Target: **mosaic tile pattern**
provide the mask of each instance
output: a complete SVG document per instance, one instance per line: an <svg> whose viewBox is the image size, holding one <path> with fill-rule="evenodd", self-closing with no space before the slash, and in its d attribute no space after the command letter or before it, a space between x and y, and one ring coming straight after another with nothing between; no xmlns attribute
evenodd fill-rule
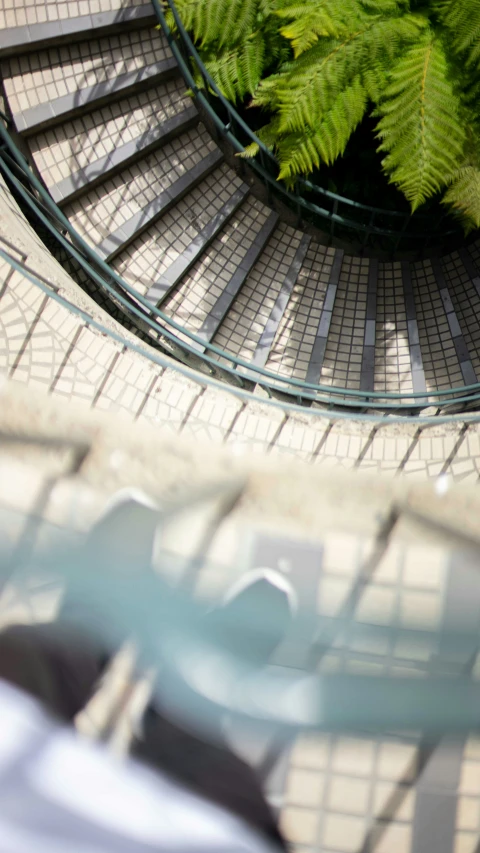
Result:
<svg viewBox="0 0 480 853"><path fill-rule="evenodd" d="M0 9L0 28L10 28L72 18L104 12L118 10L129 7L143 5L144 0L97 0L68 0L68 2L58 2L58 0L42 0L32 3L27 0L1 0Z"/></svg>
<svg viewBox="0 0 480 853"><path fill-rule="evenodd" d="M406 313L400 262L379 264L377 299L376 343L374 390L379 391L385 390L389 392L407 392L412 390L411 367L408 339Z"/></svg>
<svg viewBox="0 0 480 853"><path fill-rule="evenodd" d="M269 241L260 259L255 265L242 288L240 293L232 305L226 318L218 330L212 341L216 345L248 361L252 357L281 287L291 265L301 239L301 233L286 225L280 224Z"/></svg>
<svg viewBox="0 0 480 853"><path fill-rule="evenodd" d="M308 250L285 312L282 319L265 368L283 376L299 379L305 379L313 347L333 261L335 250L312 242Z"/></svg>
<svg viewBox="0 0 480 853"><path fill-rule="evenodd" d="M9 105L14 115L43 103L107 81L115 80L118 75L137 70L171 56L167 43L161 33L152 27L124 33L64 46L56 47L3 60L0 64Z"/></svg>
<svg viewBox="0 0 480 853"><path fill-rule="evenodd" d="M176 179L185 174L195 165L207 156L216 146L203 126L199 125L181 135L152 153L83 195L76 201L64 208L65 213L79 233L94 246L99 244L105 238L142 210L145 206L156 199L160 193L170 187Z"/></svg>
<svg viewBox="0 0 480 853"><path fill-rule="evenodd" d="M463 762L459 790L459 794L457 806L456 825L454 853L471 853L478 849L480 830L480 784L479 780L480 762L480 741L478 737L470 736L465 745L463 753Z"/></svg>
<svg viewBox="0 0 480 853"><path fill-rule="evenodd" d="M108 104L97 110L39 134L29 140L29 146L39 171L48 187L78 172L97 160L110 154L117 148L133 140L142 138L148 141L149 132L168 119L180 113L190 105L191 101L185 94L185 83L180 79L170 81L116 102Z"/></svg>
<svg viewBox="0 0 480 853"><path fill-rule="evenodd" d="M162 310L193 331L198 330L244 257L254 239L270 213L269 209L258 200L247 198L237 213L231 218L220 236L215 239L201 259L194 266L175 291L162 305Z"/></svg>
<svg viewBox="0 0 480 853"><path fill-rule="evenodd" d="M397 734L391 737L339 736L333 735L299 736L290 754L281 820L283 830L297 853L315 850L354 853L360 850L411 853L412 832L416 795L414 784L419 750L415 738ZM378 626L394 624L435 630L440 626L447 573L447 556L441 548L421 546L404 547L397 543L391 544L366 587L361 591L355 590L354 581L371 544L352 535L331 533L326 538L324 559L318 593L318 611L325 616L334 616L344 611L345 602L357 622ZM346 646L339 635L319 663L320 671L423 676L435 657L435 643L433 639L413 648L399 642L395 646L383 639L377 628L376 633Z"/></svg>
<svg viewBox="0 0 480 853"><path fill-rule="evenodd" d="M217 168L181 200L176 204L174 209L163 215L160 221L147 230L113 261L114 268L133 286L143 295L151 287L153 282L172 264L198 234L229 199L241 183L241 179L226 165L222 164Z"/></svg>
<svg viewBox="0 0 480 853"><path fill-rule="evenodd" d="M429 261L411 263L412 283L414 290L417 318L427 390L444 389L464 384L462 375L444 308L433 270Z"/></svg>
<svg viewBox="0 0 480 853"><path fill-rule="evenodd" d="M66 310L57 306L47 309L48 298L5 266L0 272L0 370L27 384L33 383L70 399L155 424L160 429L202 441L225 443L236 452L272 453L299 459L311 465L353 467L390 476L399 474L422 479L444 473L463 481L477 482L480 472L480 430L474 426L465 432L462 424L446 433L425 429L421 435L399 435L386 429L372 433L368 424L363 431L339 430L322 417L314 417L306 411L302 419L284 418L282 412L263 406L257 397L247 406L224 390L208 390L170 368L163 371L145 359L123 351L108 338L87 329ZM37 270L46 260L46 249L34 240L35 257L32 262ZM85 305L85 299L70 285L66 292L72 301ZM45 267L45 273L51 277L52 260ZM23 235L23 245L31 245Z"/></svg>
<svg viewBox="0 0 480 853"><path fill-rule="evenodd" d="M462 261L457 252L453 252L443 261L443 267L451 298L457 317L475 372L480 376L480 352L479 348L480 336L480 298Z"/></svg>
<svg viewBox="0 0 480 853"><path fill-rule="evenodd" d="M355 389L360 388L360 376L365 326L367 294L369 260L345 256L342 265L333 310L331 323L320 378L320 384L335 385Z"/></svg>

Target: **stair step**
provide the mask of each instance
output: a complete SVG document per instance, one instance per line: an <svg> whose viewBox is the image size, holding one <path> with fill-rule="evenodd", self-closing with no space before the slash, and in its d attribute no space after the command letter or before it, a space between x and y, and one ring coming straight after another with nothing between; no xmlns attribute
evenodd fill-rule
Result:
<svg viewBox="0 0 480 853"><path fill-rule="evenodd" d="M204 228L208 228L210 224L242 185L241 178L224 162L219 165L196 186L192 189L168 211L163 214L161 221L150 226L121 253L114 258L113 267L144 297L157 280L161 280L168 270L184 253Z"/></svg>
<svg viewBox="0 0 480 853"><path fill-rule="evenodd" d="M328 323L328 296L333 282L329 283L321 322L326 324L327 338L321 370L317 381L324 385L329 385L356 390L360 389L363 352L367 328L366 315L369 268L369 259L349 256L344 256L336 289L333 307L331 313L330 323Z"/></svg>
<svg viewBox="0 0 480 853"><path fill-rule="evenodd" d="M452 300L472 363L476 376L480 378L480 278L479 271L470 250L466 247L453 252L443 260L443 266Z"/></svg>
<svg viewBox="0 0 480 853"><path fill-rule="evenodd" d="M315 341L311 353L306 375L306 381L310 383L319 383L320 381L330 327L344 254L343 250L336 249L329 280L315 337Z"/></svg>
<svg viewBox="0 0 480 853"><path fill-rule="evenodd" d="M406 299L408 335L412 362L413 390L423 390L420 381L415 378L423 372L424 386L433 389L446 389L462 385L464 381L460 361L468 361L468 356L461 332L446 285L442 268L435 259L409 263L413 294L411 300L416 316L410 316L409 303ZM404 276L404 287L406 286L405 273L408 262L402 262L402 269ZM457 339L457 346L454 340L454 335ZM412 325L414 338L412 342ZM466 364L467 376L469 372Z"/></svg>
<svg viewBox="0 0 480 853"><path fill-rule="evenodd" d="M440 259L435 257L431 262L436 281L445 311L449 328L465 385L476 384L477 378L472 362L469 351L462 332L455 309L453 305L450 292Z"/></svg>
<svg viewBox="0 0 480 853"><path fill-rule="evenodd" d="M64 212L78 232L92 245L103 258L110 259L120 252L158 217L194 186L220 162L222 155L203 126L200 124L111 177L99 186L87 192L74 202L65 205Z"/></svg>
<svg viewBox="0 0 480 853"><path fill-rule="evenodd" d="M240 206L248 195L249 189L244 183L223 206L220 210L211 220L197 235L186 248L168 268L162 276L152 286L145 296L153 305L160 305L172 289L176 287L189 270L201 256L207 247L223 228L225 224Z"/></svg>
<svg viewBox="0 0 480 853"><path fill-rule="evenodd" d="M169 78L179 72L165 38L156 30L148 28L45 50L2 61L1 66L7 98L17 130L25 135L30 135L88 110Z"/></svg>
<svg viewBox="0 0 480 853"><path fill-rule="evenodd" d="M122 226L112 233L95 248L99 256L109 261L132 241L145 229L178 201L216 167L222 159L222 153L218 150L210 153L186 173L173 182L166 190L159 192L155 198L133 216Z"/></svg>
<svg viewBox="0 0 480 853"><path fill-rule="evenodd" d="M405 300L401 262L383 262L378 265L376 308L374 391L386 391L390 393L407 393L412 391L412 375Z"/></svg>
<svg viewBox="0 0 480 853"><path fill-rule="evenodd" d="M184 277L179 285L169 293L162 306L162 310L171 316L187 329L197 334L202 325L214 308L232 279L237 274L247 272L245 268L250 266L248 255L251 250L256 252L255 241L271 214L271 210L257 199L249 195L243 204L224 226L222 230ZM224 200L230 198L230 192ZM179 231L183 228L180 222ZM228 184L224 192L228 191Z"/></svg>
<svg viewBox="0 0 480 853"><path fill-rule="evenodd" d="M304 259L310 241L309 237L287 225L280 223L259 258L213 339L213 343L223 349L259 367L264 367ZM251 379L258 380L258 375L252 372Z"/></svg>
<svg viewBox="0 0 480 853"><path fill-rule="evenodd" d="M377 297L378 281L379 263L377 259L371 258L369 264L368 278L366 300L366 311L362 358L361 365L360 390L367 391L374 391L375 364L376 323L377 311Z"/></svg>
<svg viewBox="0 0 480 853"><path fill-rule="evenodd" d="M133 152L133 146L144 154L153 137L165 122L193 105L185 92L183 79L174 79L114 102L29 138L29 148L39 172L57 203L73 200L86 186L84 174L88 174L89 186L102 180L103 174L118 170L117 164L126 165L124 158ZM123 150L122 158L116 153L118 148Z"/></svg>
<svg viewBox="0 0 480 853"><path fill-rule="evenodd" d="M272 211L256 236L240 264L228 281L222 292L204 320L197 334L207 342L211 341L255 264L258 260L272 235L278 223L278 215ZM200 352L205 352L205 346L192 342L192 346Z"/></svg>
<svg viewBox="0 0 480 853"><path fill-rule="evenodd" d="M414 392L421 392L426 390L426 382L419 331L412 279L412 267L408 261L403 261L401 265L407 324L407 334L410 356L412 379L412 388Z"/></svg>
<svg viewBox="0 0 480 853"><path fill-rule="evenodd" d="M140 157L148 155L155 147L166 143L176 136L187 131L198 123L198 112L194 106L190 105L183 110L128 141L115 147L106 154L96 159L92 159L79 169L50 187L50 192L56 203L63 203L73 200L83 193L103 182L106 178L126 167Z"/></svg>
<svg viewBox="0 0 480 853"><path fill-rule="evenodd" d="M74 226L95 248L97 253L104 259L109 260L119 253L143 231L187 193L221 162L223 155L206 133L195 128L134 164L65 208L65 212ZM190 166L187 171L185 164Z"/></svg>
<svg viewBox="0 0 480 853"><path fill-rule="evenodd" d="M290 298L280 322L265 365L266 369L273 373L278 373L285 377L305 380L314 345L335 255L335 250L312 241L307 251Z"/></svg>
<svg viewBox="0 0 480 853"><path fill-rule="evenodd" d="M0 11L0 56L8 56L16 53L40 49L51 43L59 44L76 39L91 37L92 31L99 35L106 31L115 31L123 26L130 27L156 20L151 3L140 0L131 0L131 5L124 7L122 0L111 0L111 8L93 12L94 7L100 4L92 2L86 4L93 8L88 14L72 15L72 9L80 5L70 2L61 3L56 0L42 3L38 2L27 5L16 1L13 8Z"/></svg>
<svg viewBox="0 0 480 853"><path fill-rule="evenodd" d="M479 271L475 262L475 260L470 250L466 247L459 248L459 254L466 269L476 288L480 288L480 278Z"/></svg>

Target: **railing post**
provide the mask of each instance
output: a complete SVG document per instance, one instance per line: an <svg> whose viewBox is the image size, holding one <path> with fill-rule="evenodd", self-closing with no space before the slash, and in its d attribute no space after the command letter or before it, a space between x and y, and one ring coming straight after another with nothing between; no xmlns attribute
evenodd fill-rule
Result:
<svg viewBox="0 0 480 853"><path fill-rule="evenodd" d="M334 201L332 214L330 225L330 237L333 238L335 234L335 224L334 216L337 215L339 202L337 198Z"/></svg>

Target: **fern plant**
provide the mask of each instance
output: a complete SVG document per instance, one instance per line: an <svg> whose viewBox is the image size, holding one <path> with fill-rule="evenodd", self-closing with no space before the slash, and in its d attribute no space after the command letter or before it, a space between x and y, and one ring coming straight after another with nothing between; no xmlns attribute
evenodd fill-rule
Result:
<svg viewBox="0 0 480 853"><path fill-rule="evenodd" d="M181 18L198 45L206 67L227 98L261 108L266 121L256 135L274 152L280 164L279 179L288 182L332 163L343 154L353 132L367 115L374 116L376 129L371 142L382 155L382 167L390 182L404 194L413 212L429 198L443 191L443 202L463 220L466 230L480 226L480 51L480 0L281 0L175 0ZM253 143L242 156L255 156L259 146Z"/></svg>

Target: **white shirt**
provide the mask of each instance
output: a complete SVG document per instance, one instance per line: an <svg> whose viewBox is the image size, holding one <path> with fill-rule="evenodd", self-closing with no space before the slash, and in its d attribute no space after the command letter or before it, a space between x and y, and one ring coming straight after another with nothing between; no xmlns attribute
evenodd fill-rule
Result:
<svg viewBox="0 0 480 853"><path fill-rule="evenodd" d="M0 853L146 853L151 850L181 853L271 853L273 848L239 818L183 788L170 779L131 760L120 763L101 745L84 740L72 728L64 727L49 717L37 701L7 683L0 681Z"/></svg>

